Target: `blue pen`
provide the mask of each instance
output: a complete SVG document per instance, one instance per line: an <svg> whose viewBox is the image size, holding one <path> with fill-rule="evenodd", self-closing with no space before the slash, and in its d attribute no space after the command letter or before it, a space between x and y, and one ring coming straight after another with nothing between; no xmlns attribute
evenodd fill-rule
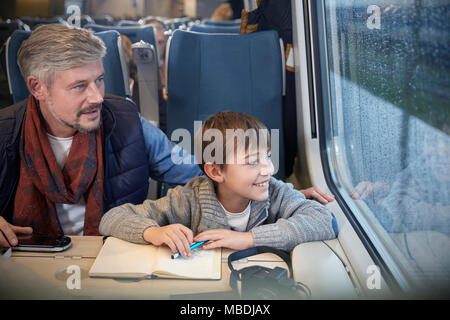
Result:
<svg viewBox="0 0 450 320"><path fill-rule="evenodd" d="M209 241L210 240L206 240L206 241L197 242L190 246L190 249L191 251L203 245ZM180 256L180 253L176 253L171 256L172 259L178 258L176 257Z"/></svg>

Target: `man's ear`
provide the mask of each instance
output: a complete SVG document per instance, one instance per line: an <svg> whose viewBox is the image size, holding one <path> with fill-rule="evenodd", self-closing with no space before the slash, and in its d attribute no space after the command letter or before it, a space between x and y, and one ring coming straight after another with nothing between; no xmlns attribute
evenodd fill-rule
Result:
<svg viewBox="0 0 450 320"><path fill-rule="evenodd" d="M213 163L205 163L203 167L204 171L205 171L206 175L214 181L218 183L222 183L224 180L223 173L223 169L220 165Z"/></svg>
<svg viewBox="0 0 450 320"><path fill-rule="evenodd" d="M31 94L38 100L46 100L48 95L48 91L47 87L41 80L34 76L28 76L27 78L27 82L28 88Z"/></svg>

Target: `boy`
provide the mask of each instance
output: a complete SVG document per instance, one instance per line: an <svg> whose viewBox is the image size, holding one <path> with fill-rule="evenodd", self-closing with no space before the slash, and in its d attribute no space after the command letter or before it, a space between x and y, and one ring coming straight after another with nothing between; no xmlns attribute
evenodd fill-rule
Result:
<svg viewBox="0 0 450 320"><path fill-rule="evenodd" d="M223 138L211 142L202 140L202 159L197 159L206 176L193 178L184 186L180 186L169 190L167 196L156 201L148 200L139 205L125 204L108 211L103 217L99 229L101 234L114 236L132 242L169 246L174 253L178 252L184 257L192 255L189 247L192 242L210 240L202 249L221 247L239 250L262 245L270 246L289 251L302 242L331 239L336 237L338 232L335 216L325 207L314 201L308 200L290 185L272 177L274 169L270 156L270 141L267 127L256 118L245 114L233 112L221 112L206 119L201 128L202 138L207 132L220 133ZM235 144L235 137L226 140L228 130L247 132L255 130L258 134L246 136ZM221 142L222 148L216 148L210 159L205 159L205 151L211 150L211 144ZM226 158L226 163L217 160L221 154Z"/></svg>

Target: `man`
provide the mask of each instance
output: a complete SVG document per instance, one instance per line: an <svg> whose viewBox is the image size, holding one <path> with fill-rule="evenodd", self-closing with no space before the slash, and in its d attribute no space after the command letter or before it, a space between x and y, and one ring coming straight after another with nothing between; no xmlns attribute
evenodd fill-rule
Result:
<svg viewBox="0 0 450 320"><path fill-rule="evenodd" d="M201 172L196 164L177 166L170 159L172 144L161 131L139 116L133 103L125 99L104 94L102 59L106 51L103 42L88 31L59 25L45 25L35 30L23 44L18 53L18 63L31 94L27 100L0 111L0 216L0 246L17 245L16 233L28 233L33 232L96 235L102 214L111 208L126 202L136 203L144 201L148 193L148 177L172 184L183 184Z"/></svg>
<svg viewBox="0 0 450 320"><path fill-rule="evenodd" d="M172 144L162 132L140 116L133 102L116 96L104 95L102 58L106 50L102 41L87 30L54 24L41 26L23 43L18 53L18 63L30 93L29 99L4 109L0 110L0 246L15 246L18 240L15 234L33 232L55 234L88 235L98 235L98 228L102 215L111 208L126 203L140 204L148 197L148 177L171 184L182 184L202 173L192 160L191 164L175 165L171 159ZM314 195L315 191L311 188L304 192L306 196L319 197Z"/></svg>

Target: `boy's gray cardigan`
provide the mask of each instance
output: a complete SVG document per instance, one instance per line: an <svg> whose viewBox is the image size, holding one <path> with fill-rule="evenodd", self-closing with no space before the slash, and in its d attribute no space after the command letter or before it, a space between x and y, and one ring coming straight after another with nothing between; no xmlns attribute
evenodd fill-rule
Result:
<svg viewBox="0 0 450 320"><path fill-rule="evenodd" d="M102 235L108 235L137 243L147 243L143 238L143 232L149 227L180 223L192 229L194 235L209 229L230 229L226 216L217 198L212 180L204 176L192 178L185 186L179 186L169 190L166 196L157 200L147 200L139 205L125 204L109 210L103 217L100 224L99 230ZM265 201L251 201L251 211L246 231L252 231L254 238L255 246L265 245L289 251L299 244L304 242L331 239L337 237L338 232L336 219L332 213L324 206L315 201L307 200L302 193L294 189L292 184L282 182L272 177L269 186L269 198Z"/></svg>

